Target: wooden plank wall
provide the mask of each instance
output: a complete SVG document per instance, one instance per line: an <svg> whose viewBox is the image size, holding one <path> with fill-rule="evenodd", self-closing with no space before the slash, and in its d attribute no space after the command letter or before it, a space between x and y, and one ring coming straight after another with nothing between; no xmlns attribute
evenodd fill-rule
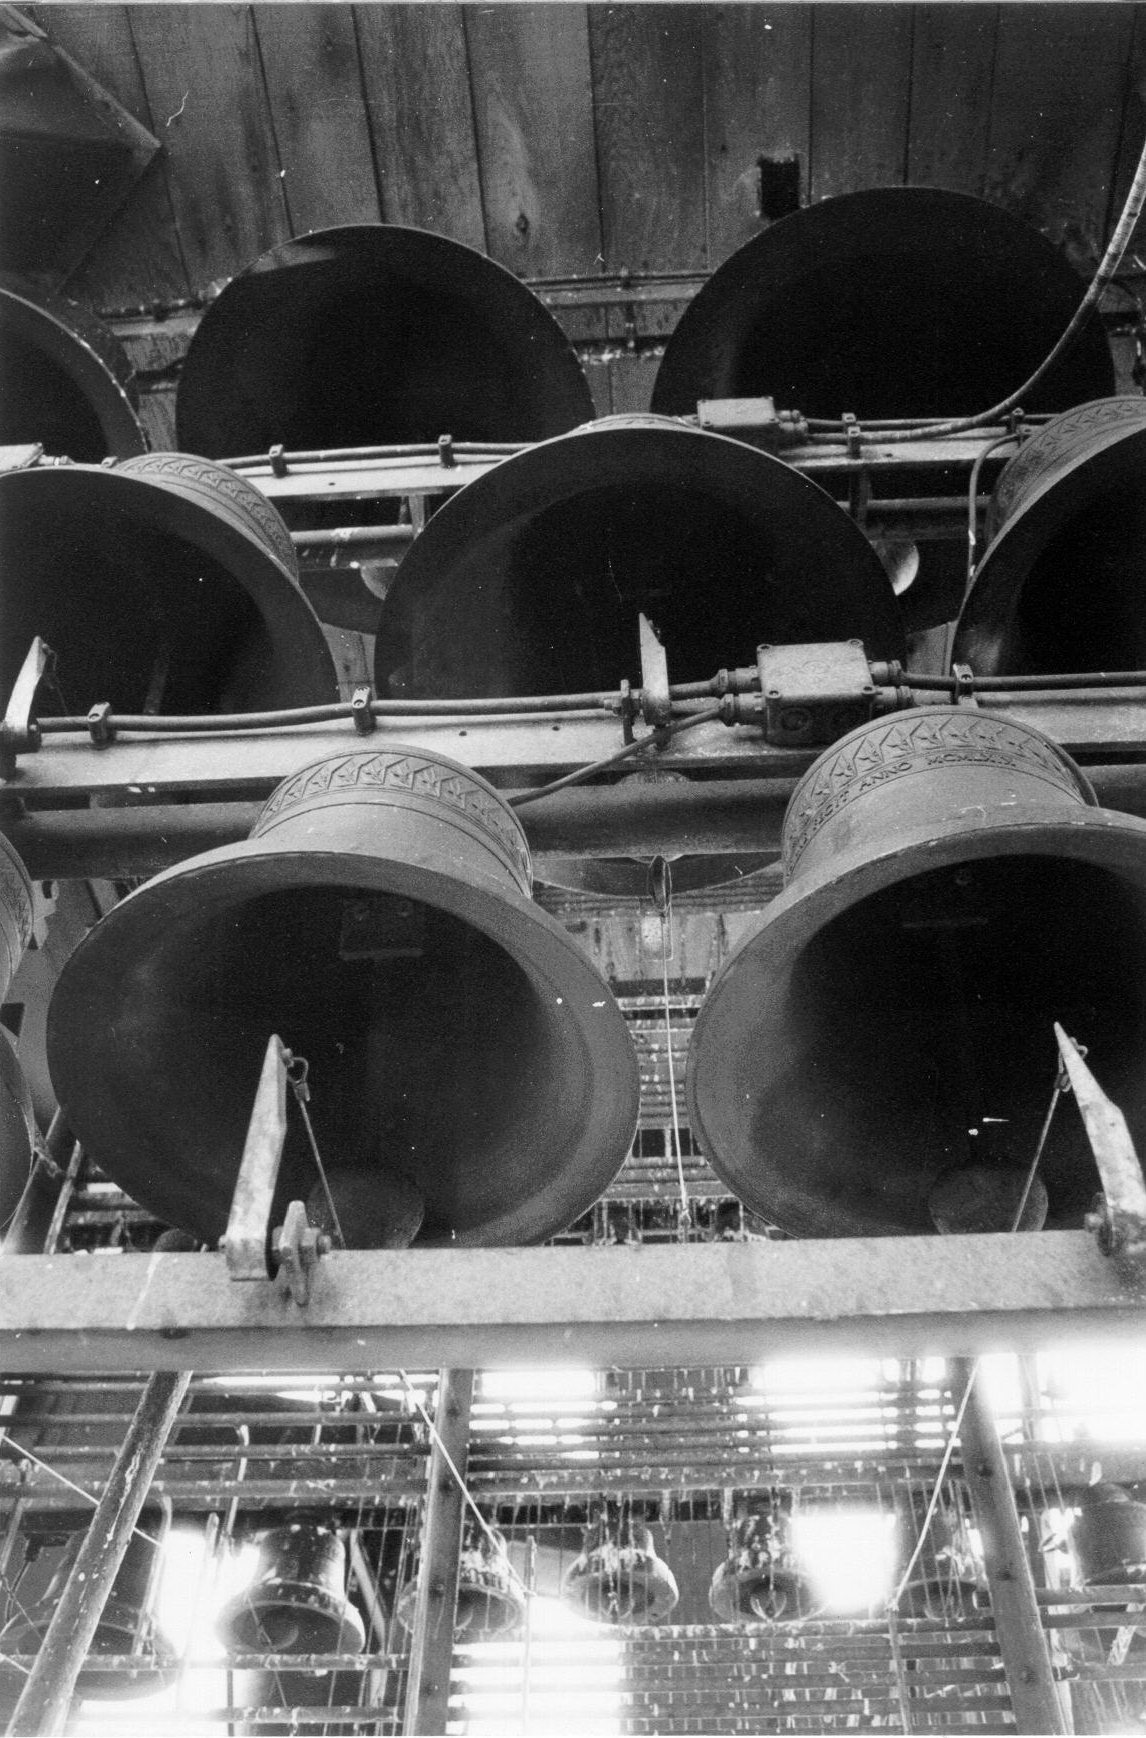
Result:
<svg viewBox="0 0 1146 1738"><path fill-rule="evenodd" d="M761 228L761 164L789 163L803 203L864 186L910 181L986 195L1056 238L1084 269L1102 248L1146 133L1146 30L1141 7L1118 4L713 4L698 4L48 5L27 11L161 140L165 149L67 287L103 310L162 306L201 296L276 241L326 224L383 220L425 225L485 250L521 276L538 280L621 272L704 275ZM680 311L663 303L639 314L637 348L620 309L570 315L571 336L598 341L609 369L594 378L599 409L643 408L656 364L655 345Z"/></svg>

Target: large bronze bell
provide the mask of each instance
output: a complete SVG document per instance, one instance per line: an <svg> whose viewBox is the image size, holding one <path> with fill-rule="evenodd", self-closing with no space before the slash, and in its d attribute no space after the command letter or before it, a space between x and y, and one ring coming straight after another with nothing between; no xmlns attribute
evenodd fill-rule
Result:
<svg viewBox="0 0 1146 1738"><path fill-rule="evenodd" d="M587 1528L583 1550L564 1573L560 1598L592 1621L650 1626L662 1623L679 1601L679 1589L670 1568L656 1552L649 1527L641 1524L626 1525L618 1535L603 1520Z"/></svg>
<svg viewBox="0 0 1146 1738"><path fill-rule="evenodd" d="M1141 554L1146 531L1146 483L1142 480L1146 447L1146 400L1120 396L1083 404L1050 421L1027 440L1002 471L992 498L987 529L990 540L957 624L953 655L983 675L1139 669L1146 665L1146 581Z"/></svg>
<svg viewBox="0 0 1146 1738"><path fill-rule="evenodd" d="M620 1168L636 1122L639 1091L636 1055L623 1018L602 979L563 928L530 901L530 854L517 816L484 780L442 756L396 746L374 752L346 753L306 767L277 788L248 841L185 861L130 895L84 939L62 972L48 1015L48 1065L69 1125L108 1174L163 1219L209 1241L223 1234L268 1037L274 1033L309 1062L315 1136L328 1170L404 1178L423 1199L422 1244L508 1244L542 1240L587 1210ZM298 1117L291 1117L276 1206L306 1197L318 1179Z"/></svg>
<svg viewBox="0 0 1146 1738"><path fill-rule="evenodd" d="M325 229L277 245L232 280L205 313L185 358L177 395L176 419L179 446L215 457L257 453L279 442L290 450L433 442L446 433L461 441L533 441L553 435L593 416L591 393L573 347L543 303L505 268L463 244L423 230L380 224Z"/></svg>
<svg viewBox="0 0 1146 1738"><path fill-rule="evenodd" d="M0 1029L0 1237L14 1212L30 1172L36 1136L36 1125L32 1096L7 1033ZM31 881L21 860L5 836L0 833L0 999L2 1003L33 933L33 905Z"/></svg>
<svg viewBox="0 0 1146 1738"><path fill-rule="evenodd" d="M217 1618L216 1631L230 1653L279 1653L316 1654L361 1651L365 1644L364 1622L346 1594L346 1548L339 1534L327 1526L308 1521L300 1521L263 1532L259 1541L259 1559L252 1581L229 1601Z"/></svg>
<svg viewBox="0 0 1146 1738"><path fill-rule="evenodd" d="M1007 211L966 194L916 186L864 189L819 202L770 224L723 263L692 301L669 340L653 391L652 409L667 414L693 414L700 399L771 395L778 406L829 419L851 411L860 419L959 416L985 410L1026 381L1060 337L1083 295L1083 284L1062 252ZM1113 368L1102 326L1092 321L1025 403L1027 411L1055 411L1113 390Z"/></svg>
<svg viewBox="0 0 1146 1738"><path fill-rule="evenodd" d="M8 693L34 635L42 635L57 655L54 676L40 684L39 714L81 714L101 700L120 713L176 714L274 709L337 699L337 677L321 626L297 583L297 569L288 530L271 504L233 471L188 455L163 453L133 459L114 467L36 467L0 475L0 613L5 623L0 658L0 702Z"/></svg>
<svg viewBox="0 0 1146 1738"><path fill-rule="evenodd" d="M743 1517L729 1532L727 1556L714 1573L708 1595L710 1607L719 1621L734 1624L761 1622L777 1624L794 1622L812 1614L814 1603L810 1585L795 1562L782 1517L769 1515Z"/></svg>
<svg viewBox="0 0 1146 1738"><path fill-rule="evenodd" d="M782 836L785 890L715 979L694 1028L686 1087L692 1130L716 1172L751 1209L791 1233L806 1235L912 1234L936 1228L1010 1230L1057 1072L1054 1020L1089 1048L1097 1074L1135 1128L1145 1115L1146 822L1098 808L1084 775L1050 739L1018 721L962 708L928 707L872 722L845 736L815 762L792 796ZM1080 1120L1059 1114L1051 1127L1040 1168L1053 1227L1078 1225L1100 1183Z"/></svg>
<svg viewBox="0 0 1146 1738"><path fill-rule="evenodd" d="M108 455L125 458L146 452L147 442L137 415L138 398L128 357L110 330L89 311L6 274L0 277L0 444L40 443L49 455L70 457L77 462L97 463Z"/></svg>
<svg viewBox="0 0 1146 1738"><path fill-rule="evenodd" d="M129 1541L91 1644L90 1654L134 1655L138 1666L112 1670L81 1668L75 1693L82 1698L118 1700L152 1695L174 1681L177 1668L176 1650L157 1622L153 1609L165 1526L161 1516L146 1509ZM39 1649L86 1538L85 1530L72 1532L42 1594L30 1604L25 1593L24 1605L0 1632L0 1654L35 1654ZM14 1700L24 1679L11 1668L0 1669L0 1698Z"/></svg>
<svg viewBox="0 0 1146 1738"><path fill-rule="evenodd" d="M638 616L647 614L665 645L671 679L681 682L712 676L721 666L754 664L758 644L859 637L871 657L899 657L904 643L894 596L884 570L857 525L817 484L771 456L738 442L659 418L618 416L514 456L465 487L436 513L404 559L379 619L375 673L379 692L411 697L532 695L616 689L621 677L640 677Z"/></svg>
<svg viewBox="0 0 1146 1738"><path fill-rule="evenodd" d="M477 1637L492 1638L506 1635L519 1627L524 1620L526 1600L520 1579L514 1574L503 1534L492 1529L492 1537L475 1528L468 1529L460 1553L454 1620L455 1635L471 1640ZM418 1584L416 1575L407 1584L399 1598L394 1613L403 1627L413 1630Z"/></svg>

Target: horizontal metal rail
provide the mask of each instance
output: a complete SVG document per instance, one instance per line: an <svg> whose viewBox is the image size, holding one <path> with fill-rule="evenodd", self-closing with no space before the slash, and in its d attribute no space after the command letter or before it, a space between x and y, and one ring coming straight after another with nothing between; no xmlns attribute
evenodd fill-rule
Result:
<svg viewBox="0 0 1146 1738"><path fill-rule="evenodd" d="M318 1262L309 1305L302 1309L272 1285L231 1284L222 1255L18 1256L0 1260L0 1363L10 1371L268 1370L461 1366L483 1368L565 1365L647 1368L662 1364L753 1363L788 1352L836 1349L874 1357L1021 1350L1102 1333L1140 1336L1146 1295L1146 1265L1104 1257L1085 1231L1020 1235L855 1239L643 1247L337 1251Z"/></svg>

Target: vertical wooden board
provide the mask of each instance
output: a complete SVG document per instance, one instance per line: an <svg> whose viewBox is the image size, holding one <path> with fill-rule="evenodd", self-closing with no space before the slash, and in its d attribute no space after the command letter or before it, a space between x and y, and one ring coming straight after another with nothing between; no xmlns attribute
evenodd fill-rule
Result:
<svg viewBox="0 0 1146 1738"><path fill-rule="evenodd" d="M154 451L175 450L175 388L171 385L154 390L144 390L140 396L139 414L150 448Z"/></svg>
<svg viewBox="0 0 1146 1738"><path fill-rule="evenodd" d="M186 297L190 287L179 245L167 180L166 152L161 150L64 287L65 293L98 309L174 302ZM140 74L125 6L57 5L28 10L56 45L109 91L136 119L164 142L165 136L151 114Z"/></svg>
<svg viewBox="0 0 1146 1738"><path fill-rule="evenodd" d="M367 105L370 116L383 216L388 221L430 229L482 250L485 240L464 29L460 7L442 0L434 4L374 4L354 7Z"/></svg>
<svg viewBox="0 0 1146 1738"><path fill-rule="evenodd" d="M807 196L811 118L811 9L801 6L712 5L704 13L704 63L710 266L714 267L756 233L768 219L760 207L760 159L797 159L800 200Z"/></svg>
<svg viewBox="0 0 1146 1738"><path fill-rule="evenodd" d="M613 404L611 379L612 365L608 359L608 352L589 353L581 352L580 357L593 397L595 416L602 417L611 414L614 408Z"/></svg>
<svg viewBox="0 0 1146 1738"><path fill-rule="evenodd" d="M593 275L601 270L601 237L586 7L554 2L546 5L471 7L464 14L487 243L490 254L519 275L533 277Z"/></svg>
<svg viewBox="0 0 1146 1738"><path fill-rule="evenodd" d="M148 3L129 7L129 20L157 133L166 143L173 207L192 286L200 289L239 270L289 233L250 7L229 4L187 5Z"/></svg>
<svg viewBox="0 0 1146 1738"><path fill-rule="evenodd" d="M649 410L652 390L661 356L651 351L633 353L621 352L615 355L610 365L612 410L617 414L630 413L643 414Z"/></svg>
<svg viewBox="0 0 1146 1738"><path fill-rule="evenodd" d="M261 5L253 12L282 180L282 188L292 234L342 224L377 222L381 216L353 17L347 6L335 4Z"/></svg>
<svg viewBox="0 0 1146 1738"><path fill-rule="evenodd" d="M911 81L911 103L906 176L910 184L941 187L980 195L983 191L999 7L992 5L925 4L916 6Z"/></svg>
<svg viewBox="0 0 1146 1738"><path fill-rule="evenodd" d="M810 195L812 201L868 187L903 184L906 163L911 66L912 8L901 4L829 4L812 7L812 121Z"/></svg>
<svg viewBox="0 0 1146 1738"><path fill-rule="evenodd" d="M987 197L1013 211L1060 243L1076 264L1085 267L1101 254L1109 197L1119 147L1127 65L1134 19L1130 7L1097 0L1082 6L1055 4L1003 6L1000 11L986 182Z"/></svg>
<svg viewBox="0 0 1146 1738"><path fill-rule="evenodd" d="M610 6L597 4L588 8L598 162L600 167L605 269L650 272L703 270L707 264L701 6L646 4Z"/></svg>

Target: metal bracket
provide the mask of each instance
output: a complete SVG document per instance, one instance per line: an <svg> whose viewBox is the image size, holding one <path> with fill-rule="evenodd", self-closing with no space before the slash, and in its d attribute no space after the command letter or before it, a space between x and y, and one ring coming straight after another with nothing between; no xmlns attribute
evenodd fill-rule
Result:
<svg viewBox="0 0 1146 1738"><path fill-rule="evenodd" d="M1146 1255L1146 1181L1123 1114L1102 1090L1082 1057L1079 1048L1056 1021L1054 1029L1062 1061L1081 1114L1103 1185L1103 1193L1097 1197L1093 1211L1086 1216L1086 1227L1097 1235L1100 1250L1107 1255Z"/></svg>
<svg viewBox="0 0 1146 1738"><path fill-rule="evenodd" d="M369 735L375 730L377 722L371 709L374 695L372 686L365 685L354 688L351 700L351 714L356 732L361 735Z"/></svg>
<svg viewBox="0 0 1146 1738"><path fill-rule="evenodd" d="M277 1035L270 1036L251 1115L223 1244L227 1267L232 1280L265 1280L270 1277L267 1246L271 1209L287 1130L286 1109L287 1066L292 1058Z"/></svg>
<svg viewBox="0 0 1146 1738"><path fill-rule="evenodd" d="M642 716L649 726L660 729L667 727L671 719L671 705L667 661L665 650L648 618L642 613L639 618L640 646L642 677Z"/></svg>
<svg viewBox="0 0 1146 1738"><path fill-rule="evenodd" d="M268 1238L272 1205L287 1131L287 1087L292 1056L277 1035L270 1036L252 1111L223 1244L230 1279L239 1281L266 1280L276 1274L278 1284L301 1308L309 1302L311 1269L331 1247L331 1238L308 1224L304 1204L296 1200L289 1203L283 1224Z"/></svg>
<svg viewBox="0 0 1146 1738"><path fill-rule="evenodd" d="M41 745L41 733L32 716L32 710L41 680L55 664L55 654L40 636L36 636L30 646L11 691L3 722L0 726L0 777L7 779L15 775L17 755L38 750Z"/></svg>
<svg viewBox="0 0 1146 1738"><path fill-rule="evenodd" d="M846 443L848 459L857 460L862 457L863 431L855 413L844 412L841 419ZM869 479L866 493L870 493L870 479Z"/></svg>
<svg viewBox="0 0 1146 1738"><path fill-rule="evenodd" d="M952 663L951 672L954 684L953 698L955 705L972 708L979 708L974 686L974 673L972 667L965 663Z"/></svg>
<svg viewBox="0 0 1146 1738"><path fill-rule="evenodd" d="M271 1259L277 1269L277 1284L301 1308L310 1302L311 1273L322 1255L328 1253L331 1247L331 1238L309 1225L302 1201L294 1200L289 1203L283 1226L276 1229L272 1239Z"/></svg>

